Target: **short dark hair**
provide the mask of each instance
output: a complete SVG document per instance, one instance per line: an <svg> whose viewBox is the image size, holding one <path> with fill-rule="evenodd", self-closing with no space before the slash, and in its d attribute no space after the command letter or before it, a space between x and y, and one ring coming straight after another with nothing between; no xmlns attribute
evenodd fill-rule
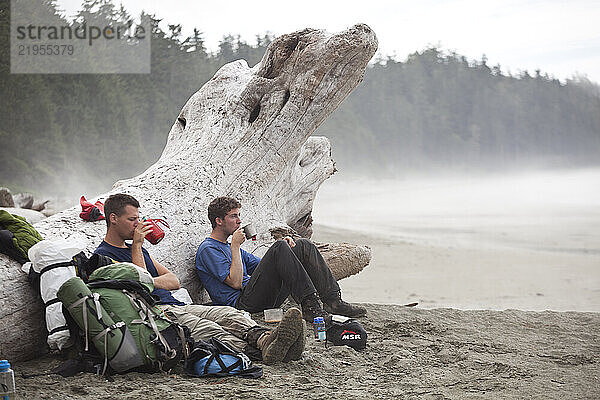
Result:
<svg viewBox="0 0 600 400"><path fill-rule="evenodd" d="M128 205L138 208L140 207L139 202L132 196L127 194L121 193L111 195L107 198L104 204L104 209L105 219L108 227L110 227L110 215L114 213L115 215L119 216L123 215L125 207Z"/></svg>
<svg viewBox="0 0 600 400"><path fill-rule="evenodd" d="M211 221L212 228L216 228L216 218L218 217L224 219L226 214L233 209L241 208L241 203L235 199L230 197L218 197L211 201L208 207L208 216L210 223Z"/></svg>

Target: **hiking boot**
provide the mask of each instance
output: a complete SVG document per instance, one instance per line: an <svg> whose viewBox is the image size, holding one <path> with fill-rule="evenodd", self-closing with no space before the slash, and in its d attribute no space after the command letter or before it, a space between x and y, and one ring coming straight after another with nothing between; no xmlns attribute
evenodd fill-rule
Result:
<svg viewBox="0 0 600 400"><path fill-rule="evenodd" d="M262 351L263 363L269 365L284 360L290 349L296 343L299 336L304 336L304 325L302 319L300 310L296 308L290 308L284 315L281 321L275 330L266 332L258 341L259 347ZM298 347L296 347L293 354L289 355L292 360L292 356L297 357Z"/></svg>
<svg viewBox="0 0 600 400"><path fill-rule="evenodd" d="M315 317L323 317L326 322L331 317L327 312L323 310L316 294L313 294L303 300L301 305L302 309L302 313L303 319L307 322L312 325Z"/></svg>
<svg viewBox="0 0 600 400"><path fill-rule="evenodd" d="M342 300L341 297L341 293L338 291L336 297L329 301L324 301L324 309L329 313L333 314L340 315L352 318L362 317L366 315L366 309L362 307L353 305Z"/></svg>
<svg viewBox="0 0 600 400"><path fill-rule="evenodd" d="M283 360L284 364L290 361L296 361L301 359L303 350L304 350L306 339L305 326L305 322L301 319L300 321L302 325L302 330L300 334L296 340L291 346L288 351Z"/></svg>

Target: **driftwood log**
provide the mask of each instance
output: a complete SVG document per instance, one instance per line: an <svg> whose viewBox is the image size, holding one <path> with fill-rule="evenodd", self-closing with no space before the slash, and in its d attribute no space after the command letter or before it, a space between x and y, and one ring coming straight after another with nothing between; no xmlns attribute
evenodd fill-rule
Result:
<svg viewBox="0 0 600 400"><path fill-rule="evenodd" d="M311 211L316 192L322 182L335 172L329 141L324 137L309 137L320 124L361 81L366 67L377 47L376 37L368 26L360 24L342 32L331 34L318 30L308 29L278 37L268 48L261 62L251 69L243 59L225 65L186 103L173 125L161 158L139 176L117 182L110 192L98 197L102 200L112 193L123 192L134 196L141 202L140 215L151 217L167 217L171 227L164 240L150 249L153 256L175 272L195 300L200 300L200 284L194 273L194 256L198 245L211 230L206 211L209 202L217 196L232 195L242 202L242 219L255 224L259 233L258 241L245 244L246 249L260 256L276 238L286 233L310 237ZM42 308L19 265L0 255L0 355L11 360L35 357L45 342ZM34 225L45 239L67 238L83 241L88 252L92 252L105 234L105 222L84 222L78 217L79 209L74 206ZM356 274L370 261L370 251L367 247L346 245L327 245L322 249L337 278Z"/></svg>
<svg viewBox="0 0 600 400"><path fill-rule="evenodd" d="M17 207L27 209L32 209L34 202L34 198L32 194L28 193L18 193L13 196L13 199Z"/></svg>
<svg viewBox="0 0 600 400"><path fill-rule="evenodd" d="M0 207L0 209L5 211L11 214L20 216L26 219L30 224L35 224L45 219L46 217L44 214L38 211L31 209L12 207Z"/></svg>

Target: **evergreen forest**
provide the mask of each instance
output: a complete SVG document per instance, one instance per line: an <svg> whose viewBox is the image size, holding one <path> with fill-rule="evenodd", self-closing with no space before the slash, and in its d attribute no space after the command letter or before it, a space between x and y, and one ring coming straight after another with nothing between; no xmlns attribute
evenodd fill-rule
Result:
<svg viewBox="0 0 600 400"><path fill-rule="evenodd" d="M329 137L337 169L345 173L378 176L399 176L417 171L468 170L502 171L531 165L549 167L580 167L597 165L600 153L600 91L598 85L581 75L562 82L540 71L520 71L514 75L502 72L500 65L488 66L485 56L475 61L433 46L415 52L402 61L386 58L376 60L368 68L363 82L323 124L314 134ZM224 36L217 51L208 52L199 29L190 37L183 37L181 25L169 25L166 32L159 27L160 16L142 14L139 18L151 22L151 74L10 74L10 0L0 0L0 184L15 191L58 192L81 181L92 182L104 191L117 180L139 174L159 158L168 134L182 106L223 64L243 58L251 66L259 62L272 37L268 34L257 35L254 43L247 43L234 35ZM86 0L76 19L79 23L89 21L125 22L131 18L125 9L115 6L111 0ZM52 0L44 0L45 12L54 22L68 24Z"/></svg>

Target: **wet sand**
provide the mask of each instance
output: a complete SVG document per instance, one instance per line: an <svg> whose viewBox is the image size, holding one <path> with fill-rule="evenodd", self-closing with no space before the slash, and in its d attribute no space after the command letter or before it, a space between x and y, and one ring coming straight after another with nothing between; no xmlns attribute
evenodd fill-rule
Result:
<svg viewBox="0 0 600 400"><path fill-rule="evenodd" d="M313 240L324 242L342 241L368 245L372 250L372 261L361 273L341 281L340 285L346 297L352 301L387 304L404 304L417 301L422 308L448 307L462 309L485 309L502 310L506 309L570 311L600 311L600 255L589 252L580 252L512 247L470 246L443 245L401 239L315 225Z"/></svg>
<svg viewBox="0 0 600 400"><path fill-rule="evenodd" d="M600 186L600 168L555 170L528 170L489 174L471 171L462 175L441 174L379 180L347 176L342 172L327 180L319 190L314 203L313 216L315 223L313 239L326 242L343 241L369 245L373 250L372 262L362 273L341 282L347 294L357 301L396 304L419 301L421 307L451 307L463 309L496 309L600 311Z"/></svg>

